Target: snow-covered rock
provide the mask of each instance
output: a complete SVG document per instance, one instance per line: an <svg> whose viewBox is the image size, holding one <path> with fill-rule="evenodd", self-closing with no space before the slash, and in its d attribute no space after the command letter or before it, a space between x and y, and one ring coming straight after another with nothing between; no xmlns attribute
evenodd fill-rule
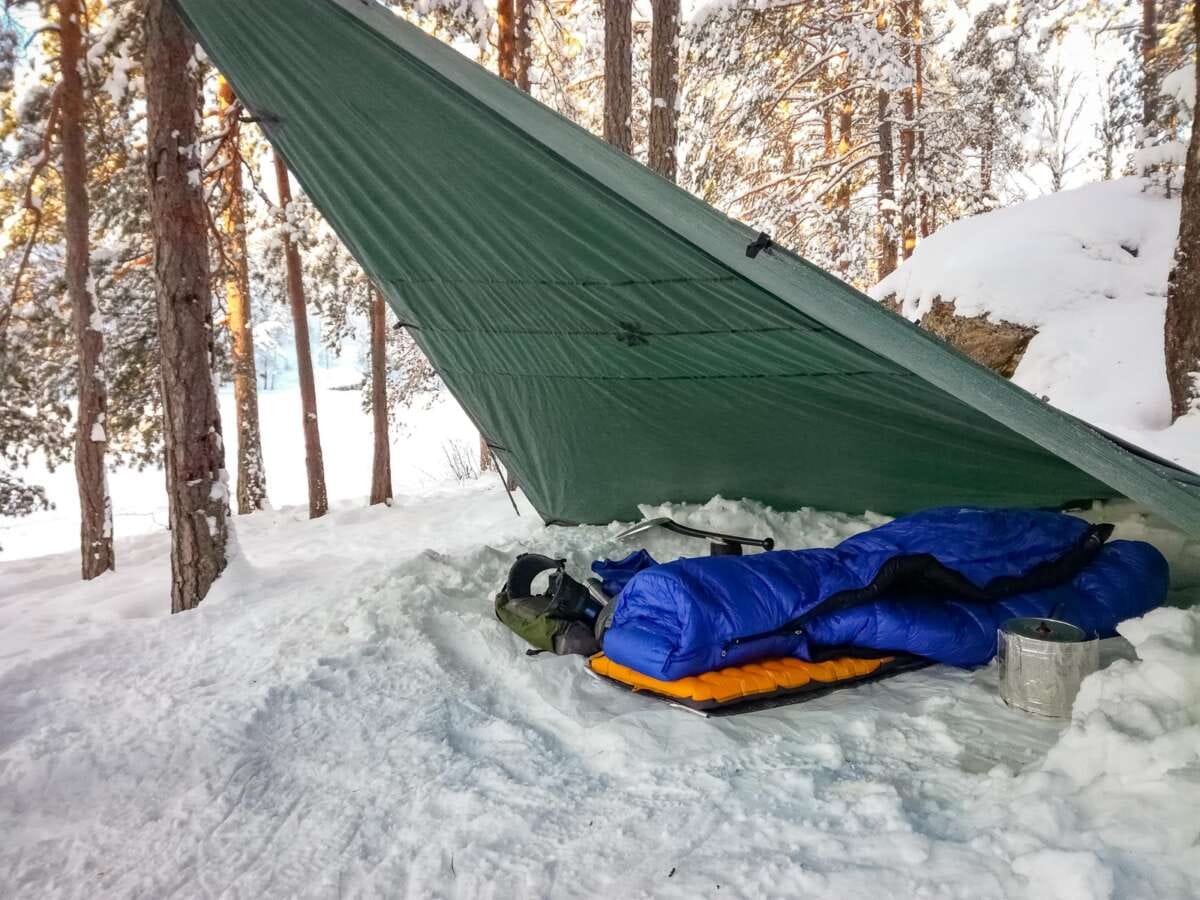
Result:
<svg viewBox="0 0 1200 900"><path fill-rule="evenodd" d="M914 255L870 292L877 299L894 298L904 317L917 321L931 311L936 301L953 302L958 317L986 316L993 322L1011 322L1037 329L1013 375L1014 382L1058 407L1190 467L1200 469L1200 445L1174 436L1176 430L1193 430L1185 419L1171 428L1163 345L1166 285L1178 232L1180 203L1143 189L1142 179L1128 178L1058 193L952 223L920 243Z"/></svg>

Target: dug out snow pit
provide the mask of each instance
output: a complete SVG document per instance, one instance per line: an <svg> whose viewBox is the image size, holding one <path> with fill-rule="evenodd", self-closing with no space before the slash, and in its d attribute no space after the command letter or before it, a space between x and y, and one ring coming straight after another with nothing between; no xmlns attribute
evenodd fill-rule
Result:
<svg viewBox="0 0 1200 900"><path fill-rule="evenodd" d="M1035 618L1015 618L1007 621L999 628L998 649L1000 696L1008 705L1039 715L1058 718L1070 716L1073 703L1083 679L1098 668L1099 643L1075 625L1051 619Z"/></svg>

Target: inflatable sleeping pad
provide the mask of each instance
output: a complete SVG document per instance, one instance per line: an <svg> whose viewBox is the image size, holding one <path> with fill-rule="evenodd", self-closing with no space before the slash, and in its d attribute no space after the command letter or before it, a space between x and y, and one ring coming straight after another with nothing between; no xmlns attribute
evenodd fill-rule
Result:
<svg viewBox="0 0 1200 900"><path fill-rule="evenodd" d="M588 667L598 675L638 693L647 693L664 700L712 715L730 714L807 700L836 690L887 677L927 665L927 661L907 656L883 656L871 659L846 657L817 662L804 661L791 657L767 660L668 681L654 679L614 662L600 652L588 660Z"/></svg>
<svg viewBox="0 0 1200 900"><path fill-rule="evenodd" d="M1118 623L1161 605L1168 589L1168 566L1161 554L1146 542L1107 541L1112 526L1092 525L1074 516L1045 511L942 508L911 515L845 540L835 548L682 559L659 565L643 550L617 562L603 561L592 565L616 605L602 646L609 663L665 683L761 661L788 658L814 662L837 658L897 653L964 667L983 665L996 653L997 627L1011 616L1039 616L1063 619L1098 637L1112 636Z"/></svg>

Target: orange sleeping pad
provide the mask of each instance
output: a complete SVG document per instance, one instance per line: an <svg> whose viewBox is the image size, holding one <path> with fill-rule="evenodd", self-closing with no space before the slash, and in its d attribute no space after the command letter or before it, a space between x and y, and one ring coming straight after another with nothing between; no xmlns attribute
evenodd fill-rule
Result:
<svg viewBox="0 0 1200 900"><path fill-rule="evenodd" d="M590 658L587 663L593 672L637 692L646 692L697 710L711 711L734 706L742 712L745 705L776 705L757 701L792 702L834 689L925 665L923 660L897 656L869 659L845 657L819 662L809 662L789 657L764 660L760 662L717 670L672 681L661 681L614 662L601 653Z"/></svg>

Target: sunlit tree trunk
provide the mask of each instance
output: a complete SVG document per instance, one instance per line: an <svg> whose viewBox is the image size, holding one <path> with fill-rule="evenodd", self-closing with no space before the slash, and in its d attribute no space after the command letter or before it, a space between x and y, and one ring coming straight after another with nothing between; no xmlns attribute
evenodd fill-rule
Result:
<svg viewBox="0 0 1200 900"><path fill-rule="evenodd" d="M845 175L837 188L835 206L836 240L835 260L839 271L844 278L848 278L850 266L851 220L852 177L839 168L839 174ZM841 158L843 167L848 163L852 145L853 103L849 92L850 76L848 69L848 59L843 58L841 73L838 80L838 87L841 94L838 104L837 156Z"/></svg>
<svg viewBox="0 0 1200 900"><path fill-rule="evenodd" d="M901 238L903 259L909 259L916 246L917 181L915 163L915 103L916 79L914 70L913 82L901 91L901 109L905 123L900 132L899 166L901 185ZM916 35L914 24L914 0L908 0L901 4L901 56L905 63L915 63L913 43Z"/></svg>
<svg viewBox="0 0 1200 900"><path fill-rule="evenodd" d="M894 219L896 207L895 198L895 168L891 103L891 95L887 89L881 88L877 91L877 128L878 150L877 173L877 203L878 225L877 276L880 280L895 270L897 263L896 231ZM876 29L882 34L886 33L891 24L885 7L881 7L876 17Z"/></svg>
<svg viewBox="0 0 1200 900"><path fill-rule="evenodd" d="M516 24L514 6L514 0L498 0L496 8L497 31L498 37L497 43L498 55L497 70L500 77L512 83L516 82Z"/></svg>
<svg viewBox="0 0 1200 900"><path fill-rule="evenodd" d="M917 159L916 170L923 182L927 175L926 136L923 121L923 48L921 42L923 38L923 28L921 0L912 0L912 21L911 32L915 42L913 50L914 72L915 131ZM920 238L928 237L934 229L934 211L924 184L918 184L918 209L920 221Z"/></svg>
<svg viewBox="0 0 1200 900"><path fill-rule="evenodd" d="M147 149L150 210L154 239L154 268L159 330L165 457L171 539L172 613L197 606L226 565L228 499L220 418L212 371L213 325L207 238L207 216L201 184L198 133L200 94L195 65L193 42L167 0L148 0L146 10L146 51L144 67L147 103Z"/></svg>
<svg viewBox="0 0 1200 900"><path fill-rule="evenodd" d="M1165 328L1165 345L1168 382L1170 388L1173 420L1189 412L1200 398L1200 279L1200 114L1194 120L1186 159L1181 199L1181 221L1173 268L1169 279ZM1200 48L1200 3L1193 10L1196 46ZM1200 64L1196 68L1197 89L1200 89Z"/></svg>
<svg viewBox="0 0 1200 900"><path fill-rule="evenodd" d="M632 154L632 7L631 0L604 0L605 33L604 106L604 118L603 133L604 139L627 154Z"/></svg>
<svg viewBox="0 0 1200 900"><path fill-rule="evenodd" d="M878 184L879 235L878 246L878 277L883 278L895 270L897 263L897 253L894 218L895 202L895 183L893 153L893 141L889 92L881 89L878 93L878 139L879 143Z"/></svg>
<svg viewBox="0 0 1200 900"><path fill-rule="evenodd" d="M486 438L480 433L479 440L479 465L480 473L494 469L494 462Z"/></svg>
<svg viewBox="0 0 1200 900"><path fill-rule="evenodd" d="M232 89L222 77L218 89L218 99L227 152L221 173L226 204L221 219L225 256L231 270L225 273L225 291L228 326L230 336L238 442L237 491L238 513L245 514L264 508L267 496L265 467L262 455L256 369L252 331L249 277L238 109Z"/></svg>
<svg viewBox="0 0 1200 900"><path fill-rule="evenodd" d="M328 504L318 420L315 385L312 362L306 303L299 252L289 232L284 230L284 248L289 302L293 325L302 408L310 518L319 518L327 512ZM286 214L292 200L288 171L281 157L275 153L274 162L279 203Z"/></svg>
<svg viewBox="0 0 1200 900"><path fill-rule="evenodd" d="M386 321L386 303L381 292L371 286L370 334L371 338L371 390L374 438L374 445L370 504L389 503L392 498L392 476L391 472L387 386Z"/></svg>
<svg viewBox="0 0 1200 900"><path fill-rule="evenodd" d="M64 204L65 274L67 298L71 306L78 361L78 400L74 461L80 505L81 575L88 580L115 568L112 529L112 512L105 470L107 393L103 373L103 337L90 285L89 268L90 257L88 171L85 142L84 101L81 68L83 50L81 29L82 13L79 0L58 0L61 80L61 104L60 127Z"/></svg>
<svg viewBox="0 0 1200 900"><path fill-rule="evenodd" d="M665 178L675 181L676 171L677 118L676 104L679 64L678 56L680 0L652 0L652 17L650 84L651 106L649 118L649 166Z"/></svg>

